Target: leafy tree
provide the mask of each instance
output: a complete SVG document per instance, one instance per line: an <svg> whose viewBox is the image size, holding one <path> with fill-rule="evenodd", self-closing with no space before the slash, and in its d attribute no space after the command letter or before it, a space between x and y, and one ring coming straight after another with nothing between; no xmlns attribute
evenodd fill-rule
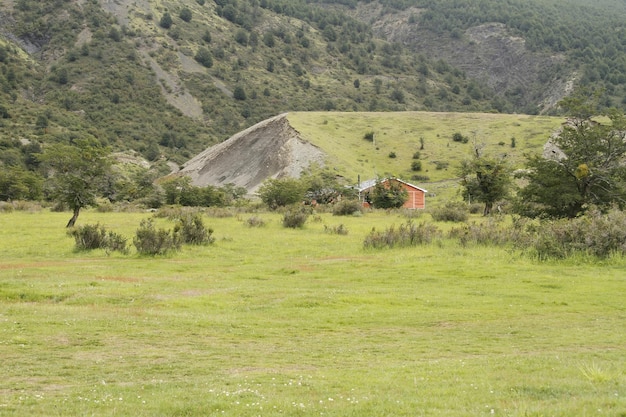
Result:
<svg viewBox="0 0 626 417"><path fill-rule="evenodd" d="M280 207L301 202L304 200L306 188L302 181L292 178L275 179L271 178L263 182L258 191L261 200L273 210Z"/></svg>
<svg viewBox="0 0 626 417"><path fill-rule="evenodd" d="M74 226L78 217L81 208L95 205L98 196L106 186L106 178L111 166L108 149L88 140L76 140L74 145L55 144L45 149L40 159L48 169L48 190L50 197L60 203L65 204L74 212L67 225L68 228Z"/></svg>
<svg viewBox="0 0 626 417"><path fill-rule="evenodd" d="M576 97L562 102L562 106L578 116L569 120L558 136L553 139L553 144L563 153L549 159L538 156L530 158L527 164L528 170L526 176L528 183L520 192L519 212L532 216L567 217L574 218L591 205L607 208L614 204L624 208L626 201L626 169L624 162L626 155L626 118L623 113L611 109L606 115L611 123L601 124L591 120L591 110L596 106L590 105L589 100Z"/></svg>
<svg viewBox="0 0 626 417"><path fill-rule="evenodd" d="M495 159L481 156L478 150L473 159L463 161L459 170L461 178L461 185L464 187L463 194L464 199L473 202L480 202L486 204L482 213L486 216L490 214L494 203L504 198L509 194L512 180L511 175L511 171L505 159Z"/></svg>
<svg viewBox="0 0 626 417"><path fill-rule="evenodd" d="M165 181L162 185L165 192L165 199L168 204L179 204L183 206L202 207L219 206L223 206L227 198L226 193L217 187L210 186L202 187L192 186L190 177L178 177Z"/></svg>
<svg viewBox="0 0 626 417"><path fill-rule="evenodd" d="M42 178L34 173L18 167L5 168L0 170L0 201L21 200L35 200L41 198L42 194Z"/></svg>
<svg viewBox="0 0 626 417"><path fill-rule="evenodd" d="M338 201L340 196L346 193L346 189L339 182L336 174L330 170L321 168L318 166L313 166L303 173L300 179L306 188L306 199L310 202L315 202L319 204L330 204Z"/></svg>
<svg viewBox="0 0 626 417"><path fill-rule="evenodd" d="M381 208L385 209L390 208L399 208L405 203L408 197L408 193L398 181L392 179L385 181L378 181L371 192L369 198L370 203L376 208Z"/></svg>

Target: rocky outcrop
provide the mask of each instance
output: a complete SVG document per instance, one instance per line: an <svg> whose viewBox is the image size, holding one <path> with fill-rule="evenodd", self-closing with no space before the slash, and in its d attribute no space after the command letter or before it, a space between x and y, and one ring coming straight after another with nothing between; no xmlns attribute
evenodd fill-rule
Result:
<svg viewBox="0 0 626 417"><path fill-rule="evenodd" d="M252 194L266 178L297 177L311 164L323 165L325 154L317 147L301 138L299 133L290 125L285 113L261 122L235 135L223 142L207 149L186 163L177 175L185 175L190 177L194 186L222 186L229 184L245 188Z"/></svg>

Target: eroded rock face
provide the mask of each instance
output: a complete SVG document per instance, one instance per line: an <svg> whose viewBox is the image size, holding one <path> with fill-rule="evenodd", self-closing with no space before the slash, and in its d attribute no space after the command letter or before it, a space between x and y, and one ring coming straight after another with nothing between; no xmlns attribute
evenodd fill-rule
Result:
<svg viewBox="0 0 626 417"><path fill-rule="evenodd" d="M191 177L193 186L223 186L230 183L247 189L249 193L253 193L266 178L298 177L305 168L314 163L323 165L325 155L319 148L301 138L299 134L289 123L285 113L281 115L268 119L240 132L223 142L207 149L186 163L178 174Z"/></svg>

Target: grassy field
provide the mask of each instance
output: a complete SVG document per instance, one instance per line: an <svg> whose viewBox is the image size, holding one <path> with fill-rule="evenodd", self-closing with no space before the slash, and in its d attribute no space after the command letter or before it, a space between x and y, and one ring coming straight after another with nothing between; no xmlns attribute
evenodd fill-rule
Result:
<svg viewBox="0 0 626 417"><path fill-rule="evenodd" d="M543 145L564 120L557 117L480 113L391 112L377 113L355 112L350 113L332 112L295 112L288 115L289 122L306 139L323 149L330 157L326 164L335 168L337 173L356 183L359 175L364 180L380 177L396 176L427 189L432 202L449 201L459 189L456 179L461 161L472 157L475 144L480 147L484 155L497 158L505 157L514 168L524 168L526 155L542 153ZM419 152L423 170L413 173L411 166L415 152ZM454 142L451 137L457 132L468 138L468 143ZM369 132L374 133L374 142L365 140L364 135ZM428 177L428 180L411 180L414 174ZM421 137L425 146L421 150ZM393 152L394 158L388 156Z"/></svg>
<svg viewBox="0 0 626 417"><path fill-rule="evenodd" d="M449 239L414 248L374 251L363 249L363 240L372 227L382 228L407 221L400 214L368 213L361 217L315 216L301 231L282 228L279 214L259 213L268 225L250 229L243 224L250 214L221 218L205 217L205 223L215 228L216 243L205 247L187 247L172 256L150 258L99 251L76 253L64 229L69 213L31 212L0 213L0 354L3 370L0 385L0 415L59 416L75 415L182 416L597 416L626 416L626 259L614 259L600 263L577 261L540 263L508 248L462 247ZM130 238L146 213L83 213L78 224L99 223ZM350 232L345 236L326 234L323 227L343 224ZM167 220L159 220L161 226L172 227Z"/></svg>

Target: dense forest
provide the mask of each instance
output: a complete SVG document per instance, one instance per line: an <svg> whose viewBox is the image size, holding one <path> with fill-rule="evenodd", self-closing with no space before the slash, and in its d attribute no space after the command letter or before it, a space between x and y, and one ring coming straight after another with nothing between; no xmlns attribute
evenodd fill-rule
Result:
<svg viewBox="0 0 626 417"><path fill-rule="evenodd" d="M32 181L43 178L39 155L47 144L71 144L83 138L150 163L151 176L158 177L208 147L261 120L285 111L319 110L332 111L400 111L413 110L483 112L557 113L558 107L548 104L547 93L559 99L581 87L601 91L600 108L626 106L626 42L625 3L617 1L483 0L478 1L446 0L431 2L416 0L233 0L141 1L1 0L0 22L0 140L2 177ZM470 65L436 53L437 44L424 41L430 39L458 44L458 48L484 48L468 35L475 28L494 23L502 25L502 42L523 38L524 52L538 60L527 76L496 86L487 76L478 76ZM404 30L401 41L391 33L385 37L385 20ZM34 197L27 192L3 191L0 199Z"/></svg>

